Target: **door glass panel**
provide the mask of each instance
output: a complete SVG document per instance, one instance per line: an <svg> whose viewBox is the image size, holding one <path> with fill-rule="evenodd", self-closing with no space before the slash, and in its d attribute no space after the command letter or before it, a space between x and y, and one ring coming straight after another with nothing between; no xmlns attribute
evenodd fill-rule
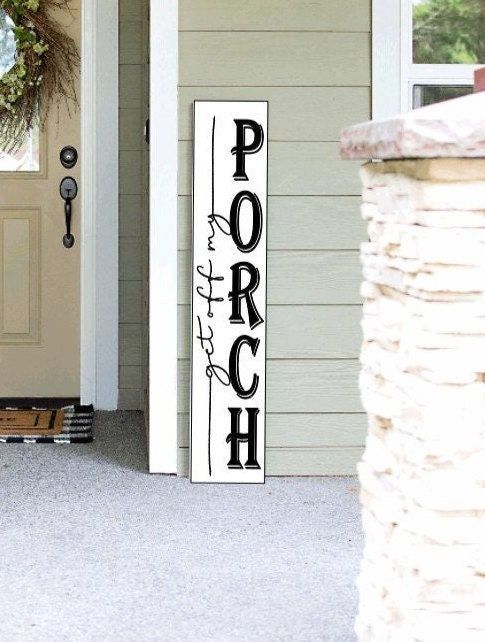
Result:
<svg viewBox="0 0 485 642"><path fill-rule="evenodd" d="M15 25L3 9L0 9L0 77L12 68L15 63L15 56L16 50L15 39L13 29Z"/></svg>
<svg viewBox="0 0 485 642"><path fill-rule="evenodd" d="M413 88L413 108L416 108L444 101L473 93L473 87L465 85L415 85Z"/></svg>
<svg viewBox="0 0 485 642"><path fill-rule="evenodd" d="M4 150L0 149L0 172L38 172L40 168L39 155L39 131L37 126L32 130L28 139L20 149L8 152ZM16 57L16 47L13 29L15 25L3 9L0 9L0 78L14 66Z"/></svg>
<svg viewBox="0 0 485 642"><path fill-rule="evenodd" d="M31 132L29 137L20 149L8 152L0 150L0 172L39 172L40 168L39 128L36 125Z"/></svg>
<svg viewBox="0 0 485 642"><path fill-rule="evenodd" d="M485 63L485 0L413 0L413 62L419 64L480 64Z"/></svg>

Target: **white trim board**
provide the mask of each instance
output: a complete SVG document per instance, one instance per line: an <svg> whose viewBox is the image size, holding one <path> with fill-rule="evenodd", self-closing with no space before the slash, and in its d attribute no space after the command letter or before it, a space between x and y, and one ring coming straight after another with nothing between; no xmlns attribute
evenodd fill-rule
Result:
<svg viewBox="0 0 485 642"><path fill-rule="evenodd" d="M372 7L372 119L377 120L382 120L397 114L401 111L401 25L400 0L373 0Z"/></svg>
<svg viewBox="0 0 485 642"><path fill-rule="evenodd" d="M150 174L149 277L150 283L149 306L149 380L148 416L149 471L155 473L177 473L177 232L178 106L177 96L178 74L178 0L150 0Z"/></svg>
<svg viewBox="0 0 485 642"><path fill-rule="evenodd" d="M82 207L81 230L81 403L93 403L97 409L115 410L118 402L118 156L118 0L83 0L82 13L81 115L81 187Z"/></svg>

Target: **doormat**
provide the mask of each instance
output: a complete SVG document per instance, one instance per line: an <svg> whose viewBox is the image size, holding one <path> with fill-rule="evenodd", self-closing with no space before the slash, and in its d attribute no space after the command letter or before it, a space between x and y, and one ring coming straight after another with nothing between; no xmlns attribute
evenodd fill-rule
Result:
<svg viewBox="0 0 485 642"><path fill-rule="evenodd" d="M87 443L93 440L92 430L94 410L92 405L86 406L76 405L60 409L30 408L0 408L0 443L41 443L48 444L57 443L61 444L68 443Z"/></svg>

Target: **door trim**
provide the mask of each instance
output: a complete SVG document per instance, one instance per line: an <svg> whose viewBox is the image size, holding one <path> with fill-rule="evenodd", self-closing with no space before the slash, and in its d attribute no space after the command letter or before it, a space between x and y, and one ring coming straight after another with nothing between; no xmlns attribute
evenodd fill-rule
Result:
<svg viewBox="0 0 485 642"><path fill-rule="evenodd" d="M119 313L118 290L118 37L118 0L83 0L82 13L81 115L81 195L82 199L81 242L81 403L94 405L96 409L115 410L118 404L118 329Z"/></svg>
<svg viewBox="0 0 485 642"><path fill-rule="evenodd" d="M178 85L178 0L150 0L151 17L150 28L150 214L149 240L150 244L149 273L150 285L149 340L149 393L148 397L149 471L155 473L177 473L177 465L177 242L178 113L177 89Z"/></svg>

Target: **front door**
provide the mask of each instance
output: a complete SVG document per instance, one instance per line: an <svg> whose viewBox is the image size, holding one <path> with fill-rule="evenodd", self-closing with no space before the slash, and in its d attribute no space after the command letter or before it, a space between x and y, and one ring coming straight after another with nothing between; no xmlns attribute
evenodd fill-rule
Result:
<svg viewBox="0 0 485 642"><path fill-rule="evenodd" d="M63 237L66 233L64 202L61 198L59 186L64 177L71 176L79 183L79 163L69 170L60 163L60 150L71 145L79 151L80 133L80 110L60 100L59 106L51 106L43 132L33 131L30 139L20 151L9 155L0 149L0 398L78 397L80 389L80 201L80 194L72 203L72 233L76 241L71 249L63 245ZM70 0L70 13L57 16L64 29L80 46L81 0Z"/></svg>

